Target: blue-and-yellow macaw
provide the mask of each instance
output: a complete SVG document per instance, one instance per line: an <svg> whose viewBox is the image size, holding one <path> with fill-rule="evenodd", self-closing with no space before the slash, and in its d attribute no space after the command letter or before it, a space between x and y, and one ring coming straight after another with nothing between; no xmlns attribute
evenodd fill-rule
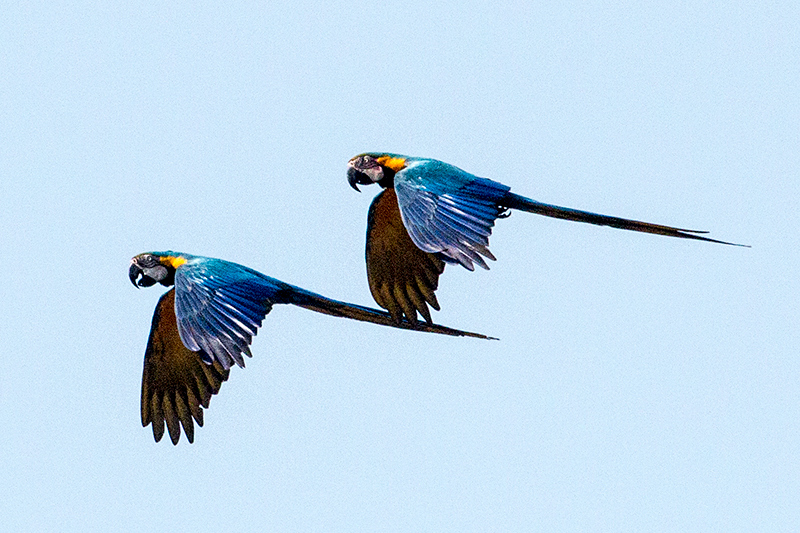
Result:
<svg viewBox="0 0 800 533"><path fill-rule="evenodd" d="M510 187L494 181L476 176L452 165L437 160L389 153L366 153L353 157L348 164L348 182L358 191L358 185L378 184L384 189L374 200L369 208L366 249L367 274L371 292L376 302L398 320L404 315L413 322L419 313L431 324L431 316L427 305L440 310L435 294L445 263L457 263L470 270L474 270L474 263L488 270L485 258L496 260L488 248L489 239L495 220L507 216L508 210L515 209L552 217L648 233L734 245L699 235L707 232L677 228L604 215L543 203L510 192Z"/></svg>
<svg viewBox="0 0 800 533"><path fill-rule="evenodd" d="M456 336L464 336L488 339L492 337L437 325L398 321L384 311L333 300L267 276L247 267L227 261L168 251L144 253L132 258L128 276L135 287L149 287L157 283L172 288L161 297L157 305L145 354L141 398L142 426L151 424L156 442L163 437L165 421L173 445L179 441L181 424L190 443L194 440L193 417L199 426L203 425L203 408L208 408L211 396L217 393L234 363L244 368L244 355L252 357L249 346L264 318L275 304L292 304L321 313L393 327Z"/></svg>

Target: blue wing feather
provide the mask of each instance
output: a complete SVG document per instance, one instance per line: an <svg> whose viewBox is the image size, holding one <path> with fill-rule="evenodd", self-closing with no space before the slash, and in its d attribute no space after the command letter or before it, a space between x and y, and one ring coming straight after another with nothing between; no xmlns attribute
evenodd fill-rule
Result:
<svg viewBox="0 0 800 533"><path fill-rule="evenodd" d="M477 177L449 164L429 159L410 159L408 166L395 175L394 185L403 222L412 240L421 250L431 253L440 253L445 260L459 263L472 271L475 264L488 269L483 257L495 259L488 248L491 233L495 220L502 211L498 204L511 188L494 181Z"/></svg>
<svg viewBox="0 0 800 533"><path fill-rule="evenodd" d="M202 350L210 360L216 360L226 369L235 364L244 367L244 355L251 357L249 346L264 318L270 311L273 304L280 302L280 293L292 287L241 265L217 259L193 257L177 269L175 277L176 292L175 309L180 337L186 347L195 351Z"/></svg>

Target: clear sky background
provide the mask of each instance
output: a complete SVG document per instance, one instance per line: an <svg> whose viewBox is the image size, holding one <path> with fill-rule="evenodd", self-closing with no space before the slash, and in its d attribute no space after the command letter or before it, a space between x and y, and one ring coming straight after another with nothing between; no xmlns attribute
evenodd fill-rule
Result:
<svg viewBox="0 0 800 533"><path fill-rule="evenodd" d="M0 375L0 528L9 531L578 531L797 530L800 526L800 369L798 354L800 272L800 8L796 2L557 2L380 2L364 4L297 0L213 6L194 2L20 2L5 5L0 26L0 335L5 360ZM193 444L154 443L151 430L140 426L139 399L143 353L160 287L136 292L126 276L130 257L144 251L169 249L227 259L332 297L371 306L363 259L367 209L378 187L357 194L345 183L347 159L363 151L389 151L441 159L542 201L711 232L714 237L753 245L746 249L620 231L518 213L498 222L491 243L498 260L487 273L449 266L440 282L438 323L498 336L496 343L393 330L280 306L266 318L245 369L234 369L208 411Z"/></svg>

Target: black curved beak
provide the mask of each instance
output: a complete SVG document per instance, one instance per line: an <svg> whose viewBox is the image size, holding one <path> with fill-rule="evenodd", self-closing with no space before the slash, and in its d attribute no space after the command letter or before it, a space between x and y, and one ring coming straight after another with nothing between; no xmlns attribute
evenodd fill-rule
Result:
<svg viewBox="0 0 800 533"><path fill-rule="evenodd" d="M143 273L142 269L135 264L136 263L131 263L129 270L129 278L134 287L139 288L137 284L137 279L139 275Z"/></svg>
<svg viewBox="0 0 800 533"><path fill-rule="evenodd" d="M156 280L144 274L144 271L136 263L132 263L129 269L129 278L134 286L137 288L144 287L149 287L153 285L158 282ZM142 279L137 280L140 275Z"/></svg>
<svg viewBox="0 0 800 533"><path fill-rule="evenodd" d="M357 185L359 184L364 185L372 184L372 180L365 174L357 170L353 167L349 167L347 173L348 178L348 182L352 188L359 192L361 192Z"/></svg>

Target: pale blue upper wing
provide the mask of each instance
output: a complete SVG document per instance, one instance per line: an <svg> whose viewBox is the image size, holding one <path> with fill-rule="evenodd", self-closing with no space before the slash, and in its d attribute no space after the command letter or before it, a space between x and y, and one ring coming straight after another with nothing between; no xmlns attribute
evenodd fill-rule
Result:
<svg viewBox="0 0 800 533"><path fill-rule="evenodd" d="M459 263L471 271L475 263L484 268L488 268L481 255L495 260L488 248L488 240L495 220L503 210L497 205L511 188L494 181L477 177L447 163L430 159L410 160L406 167L395 175L394 188L397 194L399 207L404 225L414 243L424 252L441 253L444 259Z"/></svg>
<svg viewBox="0 0 800 533"><path fill-rule="evenodd" d="M175 308L181 340L188 349L195 351L201 350L213 360L217 360L226 370L235 363L244 367L243 353L251 358L249 346L264 318L274 303L281 303L280 293L292 287L241 265L217 259L194 257L176 269L175 278L176 295Z"/></svg>

